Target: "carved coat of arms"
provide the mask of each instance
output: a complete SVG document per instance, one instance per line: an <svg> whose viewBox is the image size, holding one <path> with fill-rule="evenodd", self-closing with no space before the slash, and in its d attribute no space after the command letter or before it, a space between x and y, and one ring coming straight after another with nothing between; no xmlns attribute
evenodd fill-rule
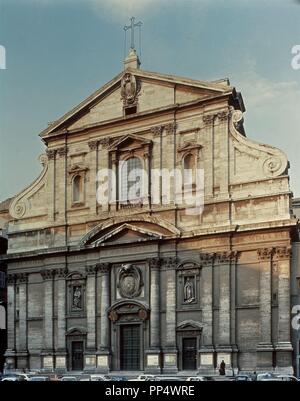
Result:
<svg viewBox="0 0 300 401"><path fill-rule="evenodd" d="M121 266L121 267L118 273L117 282L117 286L119 290L120 295L124 298L134 298L140 295L142 284L143 286L141 272L139 268L130 264L125 264Z"/></svg>
<svg viewBox="0 0 300 401"><path fill-rule="evenodd" d="M129 73L125 73L121 81L121 96L123 100L124 105L127 106L135 103L140 88L135 76Z"/></svg>

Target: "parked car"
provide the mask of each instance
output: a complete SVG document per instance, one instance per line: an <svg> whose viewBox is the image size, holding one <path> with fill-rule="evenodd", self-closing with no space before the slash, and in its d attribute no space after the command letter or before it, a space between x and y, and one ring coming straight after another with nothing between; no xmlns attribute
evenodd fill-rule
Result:
<svg viewBox="0 0 300 401"><path fill-rule="evenodd" d="M155 379L155 376L154 375L146 374L140 374L137 378L131 379L128 380L131 381L146 381L147 379L151 379L151 378Z"/></svg>
<svg viewBox="0 0 300 401"><path fill-rule="evenodd" d="M187 380L183 377L169 376L160 376L159 381L184 381Z"/></svg>
<svg viewBox="0 0 300 401"><path fill-rule="evenodd" d="M46 376L32 376L30 379L30 381L36 382L37 381L50 381L50 377Z"/></svg>
<svg viewBox="0 0 300 401"><path fill-rule="evenodd" d="M91 374L90 377L89 381L110 381L110 380L107 376L103 375L95 374Z"/></svg>
<svg viewBox="0 0 300 401"><path fill-rule="evenodd" d="M65 376L61 377L60 381L78 381L78 378L75 376Z"/></svg>
<svg viewBox="0 0 300 401"><path fill-rule="evenodd" d="M273 373L269 372L265 373L263 373L257 374L256 379L258 381L267 381L271 380L276 376Z"/></svg>
<svg viewBox="0 0 300 401"><path fill-rule="evenodd" d="M203 376L192 376L190 377L189 377L185 380L188 381L206 381L206 378Z"/></svg>
<svg viewBox="0 0 300 401"><path fill-rule="evenodd" d="M233 381L253 381L252 377L248 375L244 374L240 374L232 378Z"/></svg>
<svg viewBox="0 0 300 401"><path fill-rule="evenodd" d="M2 377L1 381L25 381L27 380L23 374L13 373L9 374L4 374Z"/></svg>
<svg viewBox="0 0 300 401"><path fill-rule="evenodd" d="M111 376L110 379L112 381L128 381L128 378L124 376Z"/></svg>
<svg viewBox="0 0 300 401"><path fill-rule="evenodd" d="M279 381L296 382L300 381L296 376L290 375L276 375L276 377L274 378L278 379L275 381Z"/></svg>
<svg viewBox="0 0 300 401"><path fill-rule="evenodd" d="M91 375L87 374L82 374L81 376L80 374L79 381L90 381L91 379Z"/></svg>
<svg viewBox="0 0 300 401"><path fill-rule="evenodd" d="M17 376L11 376L7 377L3 377L1 380L2 382L7 381L24 381L24 380Z"/></svg>

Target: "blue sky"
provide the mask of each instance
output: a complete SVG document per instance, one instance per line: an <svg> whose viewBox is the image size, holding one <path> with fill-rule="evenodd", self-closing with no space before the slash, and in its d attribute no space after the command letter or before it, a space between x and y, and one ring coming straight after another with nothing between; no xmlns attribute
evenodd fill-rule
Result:
<svg viewBox="0 0 300 401"><path fill-rule="evenodd" d="M123 67L124 41L123 25L128 24L131 16L143 21L142 40L142 69L206 80L229 77L231 84L242 92L246 106L245 121L247 137L276 146L284 150L290 160L291 188L296 196L300 196L300 136L300 70L291 69L291 50L294 45L300 45L300 1L292 0L31 0L0 0L0 44L6 47L7 69L0 72L0 200L13 195L33 181L40 171L38 156L45 149L37 134L51 121L56 119L120 72Z"/></svg>

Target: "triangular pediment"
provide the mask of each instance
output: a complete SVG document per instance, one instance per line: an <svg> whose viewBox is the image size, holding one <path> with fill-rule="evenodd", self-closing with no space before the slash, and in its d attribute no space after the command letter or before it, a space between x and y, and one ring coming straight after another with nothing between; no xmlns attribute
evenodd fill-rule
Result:
<svg viewBox="0 0 300 401"><path fill-rule="evenodd" d="M130 134L119 138L115 141L109 146L109 150L118 150L122 149L122 150L138 148L151 144L151 141L143 139L143 138Z"/></svg>
<svg viewBox="0 0 300 401"><path fill-rule="evenodd" d="M97 246L105 244L116 244L146 241L161 239L163 237L161 233L153 231L148 229L144 229L131 224L125 223L105 233L92 243L93 246Z"/></svg>
<svg viewBox="0 0 300 401"><path fill-rule="evenodd" d="M179 236L180 234L179 230L170 223L161 219L149 216L128 216L126 219L120 218L109 220L96 226L81 239L80 244L82 246L90 246L94 247L106 244L116 243L116 244L133 242L131 243L146 241L157 240L165 238L174 238Z"/></svg>
<svg viewBox="0 0 300 401"><path fill-rule="evenodd" d="M54 132L58 134L80 129L94 126L109 121L124 118L124 91L122 85L124 74L131 74L138 86L138 93L137 97L138 109L138 113L147 112L165 107L174 105L174 99L176 96L176 104L186 103L213 97L232 92L233 88L229 86L228 82L224 80L210 82L190 79L136 69L128 69L123 71L110 81L56 121L52 122L40 135L46 137Z"/></svg>

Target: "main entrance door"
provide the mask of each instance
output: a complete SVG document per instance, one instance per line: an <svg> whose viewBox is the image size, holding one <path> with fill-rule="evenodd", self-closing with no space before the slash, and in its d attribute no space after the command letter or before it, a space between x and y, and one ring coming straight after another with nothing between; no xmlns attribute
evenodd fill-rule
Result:
<svg viewBox="0 0 300 401"><path fill-rule="evenodd" d="M197 346L196 348L197 343L197 339L195 338L183 338L182 358L183 366L183 370L196 370L197 368Z"/></svg>
<svg viewBox="0 0 300 401"><path fill-rule="evenodd" d="M83 370L83 341L73 341L72 344L72 370Z"/></svg>
<svg viewBox="0 0 300 401"><path fill-rule="evenodd" d="M120 366L121 370L140 370L140 347L141 349L140 340L140 325L121 325L120 328Z"/></svg>

